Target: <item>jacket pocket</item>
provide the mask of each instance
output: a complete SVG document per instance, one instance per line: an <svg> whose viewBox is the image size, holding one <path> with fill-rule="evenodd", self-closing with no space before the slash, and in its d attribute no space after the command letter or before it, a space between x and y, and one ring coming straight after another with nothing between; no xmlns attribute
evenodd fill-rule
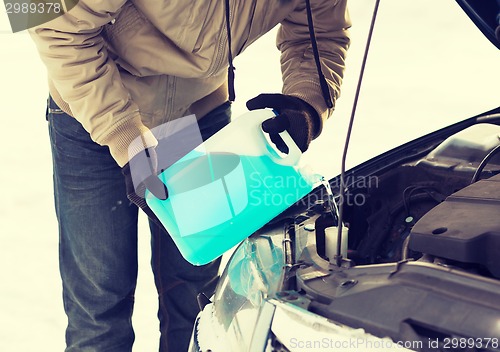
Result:
<svg viewBox="0 0 500 352"><path fill-rule="evenodd" d="M127 2L122 8L119 13L113 21L103 27L103 34L109 43L113 43L115 40L119 40L124 37L125 34L129 33L133 33L136 29L142 25L144 25L145 19L135 7L131 2Z"/></svg>
<svg viewBox="0 0 500 352"><path fill-rule="evenodd" d="M139 72L137 62L141 52L139 45L142 45L140 36L144 35L145 30L149 33L154 33L155 31L152 25L135 7L131 2L127 2L122 8L116 19L103 27L102 35L106 42L106 45L110 55L117 64L130 73L136 76L142 76L144 72Z"/></svg>

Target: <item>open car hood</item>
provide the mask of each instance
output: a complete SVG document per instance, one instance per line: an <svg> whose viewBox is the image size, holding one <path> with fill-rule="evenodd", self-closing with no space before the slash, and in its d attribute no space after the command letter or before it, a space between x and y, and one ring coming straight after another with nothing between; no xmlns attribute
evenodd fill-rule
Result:
<svg viewBox="0 0 500 352"><path fill-rule="evenodd" d="M500 0L455 0L481 31L496 47L500 49Z"/></svg>

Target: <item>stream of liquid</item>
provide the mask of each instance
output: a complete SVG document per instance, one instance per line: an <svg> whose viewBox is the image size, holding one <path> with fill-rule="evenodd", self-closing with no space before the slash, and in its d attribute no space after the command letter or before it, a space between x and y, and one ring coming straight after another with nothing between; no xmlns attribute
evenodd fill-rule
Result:
<svg viewBox="0 0 500 352"><path fill-rule="evenodd" d="M329 206L330 214L331 214L334 221L334 226L338 226L339 219L338 214L339 214L338 207L334 198L334 197L329 181L327 180L323 177L321 177L321 184L325 187L327 194L328 198L327 196Z"/></svg>

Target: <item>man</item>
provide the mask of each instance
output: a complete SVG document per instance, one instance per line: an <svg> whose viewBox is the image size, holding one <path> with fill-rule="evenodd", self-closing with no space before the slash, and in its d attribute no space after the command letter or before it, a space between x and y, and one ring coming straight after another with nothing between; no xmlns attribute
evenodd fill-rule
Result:
<svg viewBox="0 0 500 352"><path fill-rule="evenodd" d="M262 124L279 148L287 152L276 133L286 129L300 148L305 152L311 140L320 134L323 122L333 112L333 104L338 95L349 41L346 29L350 26L345 0L290 0L206 1L186 0L180 1L118 0L98 1L82 0L67 13L30 31L48 71L50 92L48 116L53 155L56 211L60 227L60 267L63 284L64 305L68 320L66 335L67 351L130 351L134 340L131 318L137 271L137 205L151 217L152 249L152 265L159 296L160 351L186 351L194 319L197 313L196 296L199 292L212 293L216 282L219 261L196 268L184 260L143 199L146 188L161 199L168 197L168 191L156 177L159 159L156 153L162 143L151 131L154 127L194 114L203 138L207 138L230 121L229 93L234 96L232 58L277 24L282 23L276 43L282 54L283 94L260 95L247 103L250 109L269 107L278 111L280 115ZM139 177L134 179L133 163L148 165ZM312 36L311 20L306 14L312 9L316 37ZM182 153L171 147L173 156Z"/></svg>

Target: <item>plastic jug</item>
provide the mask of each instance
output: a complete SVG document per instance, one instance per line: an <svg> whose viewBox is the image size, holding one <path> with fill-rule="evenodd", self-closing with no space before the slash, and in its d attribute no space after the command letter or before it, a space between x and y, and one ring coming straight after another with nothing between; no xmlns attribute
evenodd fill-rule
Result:
<svg viewBox="0 0 500 352"><path fill-rule="evenodd" d="M240 116L168 168L158 176L170 192L167 200L159 200L147 191L145 201L162 223L186 260L195 265L203 265L215 259L260 228L312 190L317 179L299 166L300 150L286 131L279 134L290 149L288 154L280 154L261 129L261 123L275 114L270 110L255 110Z"/></svg>

